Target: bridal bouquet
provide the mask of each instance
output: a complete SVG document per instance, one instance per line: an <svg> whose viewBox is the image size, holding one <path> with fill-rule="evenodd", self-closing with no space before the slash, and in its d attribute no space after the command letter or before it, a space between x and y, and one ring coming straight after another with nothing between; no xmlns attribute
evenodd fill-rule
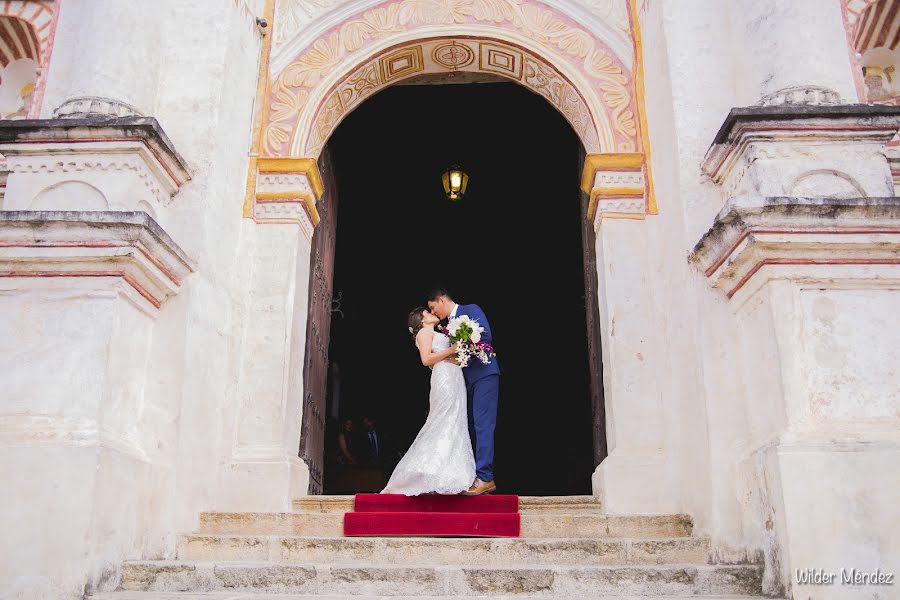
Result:
<svg viewBox="0 0 900 600"><path fill-rule="evenodd" d="M473 356L477 358L484 364L489 364L491 358L496 356L494 350L490 344L481 340L481 335L484 330L476 320L464 315L452 319L448 322L448 326L444 328L444 333L450 337L451 343L459 344L457 358L461 367L465 367Z"/></svg>

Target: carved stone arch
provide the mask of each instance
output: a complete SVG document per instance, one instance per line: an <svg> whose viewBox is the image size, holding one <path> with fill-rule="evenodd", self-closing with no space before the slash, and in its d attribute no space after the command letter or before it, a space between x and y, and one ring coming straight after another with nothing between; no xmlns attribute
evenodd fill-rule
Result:
<svg viewBox="0 0 900 600"><path fill-rule="evenodd" d="M243 217L260 224L278 225L248 242L254 247L255 278L267 285L276 278L295 299L295 313L284 325L306 327L306 335L292 329L288 360L289 410L279 413L289 446L301 441L298 458L291 468L291 487L306 481L310 493L321 491L321 444L328 364L327 349L336 222L339 189L326 141L343 117L379 90L412 77L470 71L473 77L494 76L512 80L543 95L573 126L584 146L581 207L583 252L586 257L585 290L589 298L601 288L597 238L595 233L605 219L642 219L655 213L644 107L640 32L636 0L267 0L265 18L272 26L271 35L264 35ZM587 300L590 363L599 369L592 374L595 423L605 432L600 351L600 301ZM299 264L296 272L272 273L277 264ZM291 14L298 18L282 30L279 20ZM609 22L619 22L621 35L610 36ZM598 26L611 5L617 17ZM255 309L271 324L267 305ZM278 327L264 330L277 337L284 334ZM302 424L288 418L300 413Z"/></svg>
<svg viewBox="0 0 900 600"><path fill-rule="evenodd" d="M289 62L323 33L347 19L384 4L386 0L274 0L271 73L281 73ZM630 0L539 0L533 5L550 13L570 18L599 39L631 70L633 57L632 4ZM476 0L455 0L464 11L479 6L484 10L499 3ZM520 0L505 0L504 4L513 6L521 4ZM446 0L422 0L421 4L446 2Z"/></svg>
<svg viewBox="0 0 900 600"><path fill-rule="evenodd" d="M294 131L290 149L290 155L318 156L330 136L341 121L367 98L403 80L424 75L445 75L455 72L488 75L514 82L543 97L567 119L589 153L622 151L631 152L635 150L635 139L616 134L609 114L596 98L586 98L582 92L587 85L575 73L565 72L544 57L519 44L499 37L453 36L441 36L429 38L419 37L378 50L322 89L314 91L309 100L312 109L302 113Z"/></svg>
<svg viewBox="0 0 900 600"><path fill-rule="evenodd" d="M304 26L296 38L286 41L275 23L276 40L281 44L274 71L270 71L272 40L268 40L261 75L269 80L260 90L257 135L243 214L260 222L315 222L315 197L307 193L316 178L315 162L335 127L360 103L378 91L410 77L459 71L490 75L512 80L543 96L569 121L588 153L581 186L591 199L589 218L602 213L611 218L639 218L655 212L643 110L640 40L634 3L626 2L633 56L622 59L620 43L614 42L617 52L611 51L609 28L597 27L597 20L576 18L594 2L581 6L565 1L568 12L539 0L389 0L379 2L364 0L321 13ZM288 187L286 173L294 173L296 181ZM312 170L296 171L301 163Z"/></svg>
<svg viewBox="0 0 900 600"><path fill-rule="evenodd" d="M272 82L266 101L266 117L263 132L262 149L267 156L316 156L307 150L321 148L325 140L317 140L315 117L320 116L320 123L336 122L352 108L341 98L340 85L351 80L367 89L378 89L415 74L455 70L485 71L523 83L522 65L516 65L515 55L539 65L567 91L590 111L593 127L578 129L579 121L564 113L581 137L587 152L640 152L642 148L633 74L622 58L611 51L605 41L566 14L535 0L466 0L442 5L414 0L399 0L380 4L348 16L313 39L288 62L279 61L280 71L270 74ZM405 63L402 55L384 64L386 50L413 48L437 37L455 37L462 46L468 38L502 46L493 52L474 48L478 60L463 66L447 66L423 51L420 61ZM538 72L533 79L536 86L546 82L548 77ZM377 59L377 71L365 71ZM324 101L326 114L324 120L319 113ZM356 79L361 68L368 79ZM559 110L564 101L553 103Z"/></svg>

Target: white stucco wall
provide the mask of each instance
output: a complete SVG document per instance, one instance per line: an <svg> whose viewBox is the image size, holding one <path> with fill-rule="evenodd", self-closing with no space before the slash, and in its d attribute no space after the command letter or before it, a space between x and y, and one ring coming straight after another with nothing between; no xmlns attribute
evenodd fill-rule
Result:
<svg viewBox="0 0 900 600"><path fill-rule="evenodd" d="M54 47L41 114L45 118L51 117L54 110L66 101L74 97L100 96L131 105L141 113L149 116L154 114L160 87L167 77L161 77L167 62L159 59L159 50L165 46L166 29L176 25L179 31L187 31L198 26L189 22L172 23L173 15L170 11L171 2L131 3L127 6L116 0L74 0L59 3L60 11Z"/></svg>
<svg viewBox="0 0 900 600"><path fill-rule="evenodd" d="M652 282L661 316L653 332L654 342L663 344L667 365L660 373L673 473L679 489L679 509L693 516L697 532L713 536L716 559L728 562L762 559L764 548L770 548L769 565L773 566L775 544L764 523L770 515L765 456L752 453L757 448L749 421L744 378L744 363L772 365L765 360L768 340L752 317L737 321L724 299L711 294L705 281L687 263L687 255L702 233L708 229L724 201L719 188L700 171L701 161L729 109L740 104L738 88L739 62L727 11L711 11L701 2L657 2L641 14L646 79L647 109L659 216L642 223L653 246ZM765 439L767 432L759 431L757 439Z"/></svg>
<svg viewBox="0 0 900 600"><path fill-rule="evenodd" d="M0 358L0 366L4 375L1 458L3 480L12 484L0 515L8 547L17 551L5 553L0 578L4 592L28 598L77 597L85 578L98 582L111 574L126 553L161 553L171 522L165 522L166 482L171 483L171 454L167 462L162 449L174 439L172 407L161 406L144 393L153 322L143 307L138 307L121 294L86 280L81 286L56 285L57 290L5 280L0 297L3 313L2 340L16 340L15 348L6 347Z"/></svg>

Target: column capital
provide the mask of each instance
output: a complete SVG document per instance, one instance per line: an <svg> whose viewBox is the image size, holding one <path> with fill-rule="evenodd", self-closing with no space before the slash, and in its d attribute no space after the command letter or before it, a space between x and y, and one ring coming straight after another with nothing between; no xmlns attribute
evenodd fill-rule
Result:
<svg viewBox="0 0 900 600"><path fill-rule="evenodd" d="M586 155L582 175L581 190L590 196L586 218L594 223L595 231L599 226L601 221L606 218L643 219L646 214L653 212L648 205L648 189L646 173L645 157L644 153L598 153Z"/></svg>
<svg viewBox="0 0 900 600"><path fill-rule="evenodd" d="M249 182L249 192L244 209L244 216L251 218L258 223L294 223L300 226L305 236L310 239L319 219L316 203L324 192L324 187L315 158L289 157L255 157L251 166L251 178Z"/></svg>

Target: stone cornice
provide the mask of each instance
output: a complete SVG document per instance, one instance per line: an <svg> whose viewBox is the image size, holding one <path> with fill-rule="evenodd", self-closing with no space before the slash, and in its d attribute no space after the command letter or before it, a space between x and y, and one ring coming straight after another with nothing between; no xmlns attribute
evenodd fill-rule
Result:
<svg viewBox="0 0 900 600"><path fill-rule="evenodd" d="M689 260L705 275L712 286L731 298L764 266L794 267L793 278L803 277L802 268L844 265L900 265L900 198L817 198L740 196L731 199L717 216L712 227L701 239L690 254Z"/></svg>
<svg viewBox="0 0 900 600"><path fill-rule="evenodd" d="M154 307L159 308L165 300L178 292L184 278L196 268L190 258L150 216L142 212L0 211L0 278L103 278L123 281Z"/></svg>
<svg viewBox="0 0 900 600"><path fill-rule="evenodd" d="M17 145L29 148L28 153L33 153L36 146L42 147L44 153L53 153L55 145L59 145L61 151L70 152L74 144L96 144L106 142L142 142L155 157L172 180L176 189L192 178L186 161L175 149L173 144L155 118L131 116L128 117L9 120L0 120L0 142L4 147L4 153L13 153Z"/></svg>
<svg viewBox="0 0 900 600"><path fill-rule="evenodd" d="M712 145L722 144L732 137L738 125L749 123L794 121L801 120L811 120L872 119L887 118L900 119L900 107L896 106L855 104L851 105L781 105L738 107L732 108L716 135Z"/></svg>
<svg viewBox="0 0 900 600"><path fill-rule="evenodd" d="M900 128L900 107L867 105L792 106L760 106L737 108L731 110L716 135L713 143L706 153L702 165L704 172L719 184L729 175L735 164L750 144L755 142L798 141L836 141L842 143L858 141L886 144Z"/></svg>

